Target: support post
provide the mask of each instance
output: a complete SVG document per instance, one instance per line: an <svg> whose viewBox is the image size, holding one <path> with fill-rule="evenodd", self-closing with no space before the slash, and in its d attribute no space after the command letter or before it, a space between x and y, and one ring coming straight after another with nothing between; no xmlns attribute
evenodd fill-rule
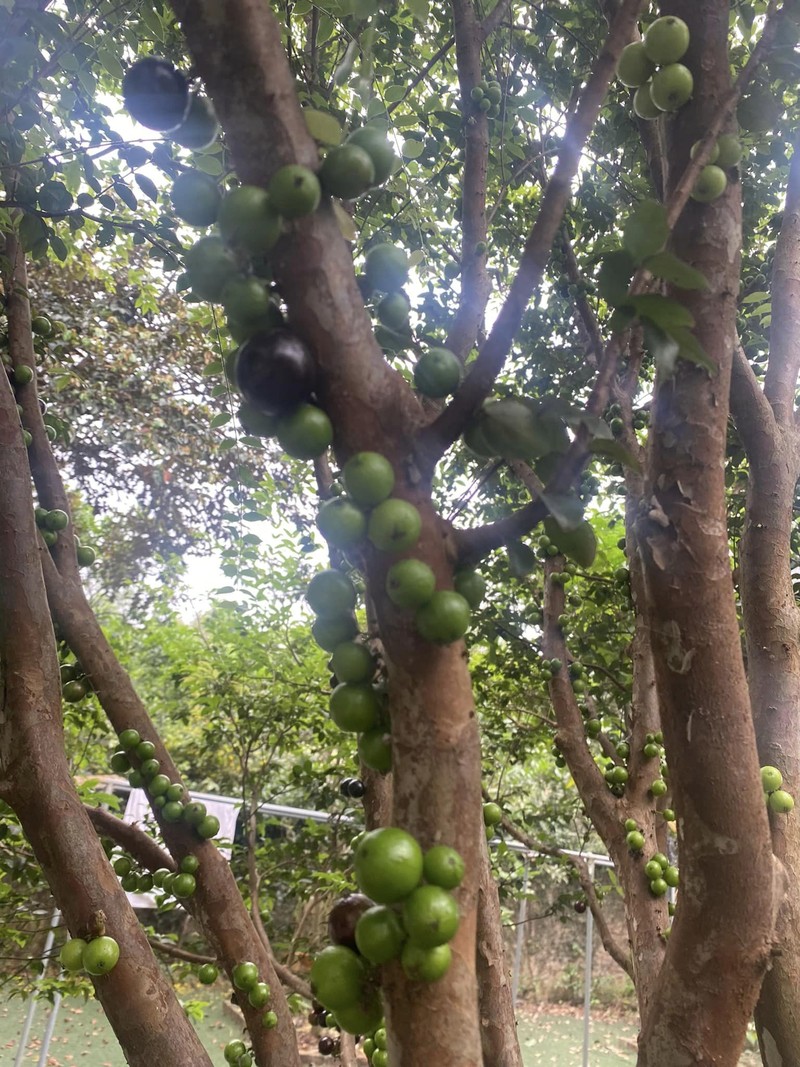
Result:
<svg viewBox="0 0 800 1067"><path fill-rule="evenodd" d="M582 1067L589 1067L589 1047L591 1000L592 967L593 963L593 933L594 921L591 909L587 908L586 917L585 962L584 985L583 1047ZM588 868L590 880L594 878L594 863L589 861Z"/></svg>
<svg viewBox="0 0 800 1067"><path fill-rule="evenodd" d="M518 1000L521 966L521 960L527 916L527 895L529 879L530 857L525 853L522 893L518 906L515 936L515 947L512 978L512 1000L515 1010Z"/></svg>

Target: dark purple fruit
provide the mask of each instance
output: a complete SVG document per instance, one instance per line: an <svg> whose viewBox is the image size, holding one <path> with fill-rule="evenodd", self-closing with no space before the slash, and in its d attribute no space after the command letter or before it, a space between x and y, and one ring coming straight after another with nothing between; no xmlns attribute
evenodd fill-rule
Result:
<svg viewBox="0 0 800 1067"><path fill-rule="evenodd" d="M366 792L366 788L363 782L359 779L354 779L350 784L348 788L348 797L355 799L359 799L364 796Z"/></svg>
<svg viewBox="0 0 800 1067"><path fill-rule="evenodd" d="M335 1039L329 1036L323 1036L318 1043L318 1051L323 1056L330 1056L334 1053L337 1043Z"/></svg>
<svg viewBox="0 0 800 1067"><path fill-rule="evenodd" d="M350 795L350 787L354 780L354 779L348 777L341 781L339 787L339 791L342 796L347 797Z"/></svg>
<svg viewBox="0 0 800 1067"><path fill-rule="evenodd" d="M343 945L357 952L355 937L355 927L361 916L373 905L373 900L361 893L352 893L335 902L330 911L328 921L328 934L330 941L334 944Z"/></svg>
<svg viewBox="0 0 800 1067"><path fill-rule="evenodd" d="M181 146L193 150L200 150L210 147L216 139L219 131L219 126L211 104L207 98L197 95L192 97L186 117L177 130L171 132L171 139Z"/></svg>
<svg viewBox="0 0 800 1067"><path fill-rule="evenodd" d="M236 376L238 388L246 400L262 413L272 416L282 416L290 413L312 395L315 379L315 366L310 351L296 335L286 328L277 328L272 330L258 332L240 347L236 362Z"/></svg>
<svg viewBox="0 0 800 1067"><path fill-rule="evenodd" d="M122 88L126 108L133 118L146 127L160 131L173 130L183 122L188 112L190 101L187 80L168 60L150 56L138 61L131 66L124 77Z"/></svg>

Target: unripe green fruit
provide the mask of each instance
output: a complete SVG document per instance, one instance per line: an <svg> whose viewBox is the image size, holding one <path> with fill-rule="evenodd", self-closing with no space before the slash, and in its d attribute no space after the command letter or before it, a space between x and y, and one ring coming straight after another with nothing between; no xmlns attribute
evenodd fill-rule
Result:
<svg viewBox="0 0 800 1067"><path fill-rule="evenodd" d="M723 194L727 185L727 178L724 171L717 165L708 165L702 169L691 193L691 199L703 203L711 202Z"/></svg>
<svg viewBox="0 0 800 1067"><path fill-rule="evenodd" d="M651 95L651 83L647 82L636 90L633 99L633 106L635 114L640 118L646 120L653 120L657 119L661 116L662 112L653 101Z"/></svg>
<svg viewBox="0 0 800 1067"><path fill-rule="evenodd" d="M717 162L719 155L719 143L717 142L713 147L710 156L707 161L708 164L713 164ZM694 159L701 143L702 142L698 141L692 145L690 152L690 157Z"/></svg>
<svg viewBox="0 0 800 1067"><path fill-rule="evenodd" d="M669 64L673 64L683 56L687 50L690 42L690 33L687 24L680 18L673 16L666 16L657 19L650 25L644 35L642 43L644 51L653 63L662 66Z"/></svg>
<svg viewBox="0 0 800 1067"><path fill-rule="evenodd" d="M629 43L622 51L617 70L617 75L621 83L628 88L637 88L645 84L655 71L655 63L647 56L642 41Z"/></svg>
<svg viewBox="0 0 800 1067"><path fill-rule="evenodd" d="M329 150L323 162L320 171L320 179L323 187L328 194L346 200L352 200L363 194L374 184L375 170L371 157L365 149L353 143L347 143Z"/></svg>
<svg viewBox="0 0 800 1067"><path fill-rule="evenodd" d="M399 161L383 130L373 126L367 126L353 132L349 137L347 143L356 145L366 151L372 160L374 171L373 185L378 186L384 183L393 173Z"/></svg>
<svg viewBox="0 0 800 1067"><path fill-rule="evenodd" d="M715 162L721 168L726 169L738 165L742 157L742 147L738 138L732 134L722 134L717 141L717 159L710 162Z"/></svg>
<svg viewBox="0 0 800 1067"><path fill-rule="evenodd" d="M765 792L772 792L781 788L783 781L783 776L779 769L773 766L767 765L760 770L762 786Z"/></svg>
<svg viewBox="0 0 800 1067"><path fill-rule="evenodd" d="M780 789L769 794L769 807L774 813L787 814L793 810L794 806L794 800L790 793L784 790Z"/></svg>
<svg viewBox="0 0 800 1067"><path fill-rule="evenodd" d="M693 90L693 77L690 70L681 63L673 63L662 68L654 75L650 84L650 94L652 102L660 109L668 112L675 111L686 103L691 97Z"/></svg>
<svg viewBox="0 0 800 1067"><path fill-rule="evenodd" d="M385 292L391 292L401 288L407 279L409 269L408 258L402 248L386 243L373 246L366 255L365 262L365 273L368 282L373 289Z"/></svg>
<svg viewBox="0 0 800 1067"><path fill-rule="evenodd" d="M276 171L269 183L268 192L271 204L278 213L289 219L299 218L313 213L318 207L321 196L321 188L317 176L310 169L298 164L289 164Z"/></svg>

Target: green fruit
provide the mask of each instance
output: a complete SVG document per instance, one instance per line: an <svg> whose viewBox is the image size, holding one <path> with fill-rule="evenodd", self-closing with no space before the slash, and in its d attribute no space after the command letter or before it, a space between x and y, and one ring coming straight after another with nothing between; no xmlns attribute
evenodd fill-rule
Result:
<svg viewBox="0 0 800 1067"><path fill-rule="evenodd" d="M278 1017L275 1011L270 1010L264 1013L261 1020L262 1026L265 1029L274 1029L278 1024Z"/></svg>
<svg viewBox="0 0 800 1067"><path fill-rule="evenodd" d="M310 404L300 404L294 412L277 420L276 427L276 434L279 444L288 455L296 459L307 460L313 459L325 452L333 442L333 428L327 415L319 408Z"/></svg>
<svg viewBox="0 0 800 1067"><path fill-rule="evenodd" d="M708 164L713 164L717 162L719 155L718 141L713 147L709 158L707 161ZM700 146L701 142L697 141L692 146L690 150L690 158L694 159Z"/></svg>
<svg viewBox="0 0 800 1067"><path fill-rule="evenodd" d="M762 786L765 792L771 792L781 788L783 781L783 776L779 769L773 766L767 765L761 768L761 778Z"/></svg>
<svg viewBox="0 0 800 1067"><path fill-rule="evenodd" d="M690 40L690 33L687 24L681 19L674 16L666 16L657 19L649 26L644 35L642 43L644 51L649 59L655 64L659 66L676 63L687 51Z"/></svg>
<svg viewBox="0 0 800 1067"><path fill-rule="evenodd" d="M780 118L781 108L768 86L755 86L749 93L740 100L737 110L737 116L739 124L743 129L753 133L766 133L772 130Z"/></svg>
<svg viewBox="0 0 800 1067"><path fill-rule="evenodd" d="M769 794L769 807L774 813L787 814L792 811L794 804L794 800L790 793L782 789L779 789Z"/></svg>
<svg viewBox="0 0 800 1067"><path fill-rule="evenodd" d="M654 797L659 797L664 795L667 793L668 789L667 783L662 779L657 779L650 785L650 791Z"/></svg>
<svg viewBox="0 0 800 1067"><path fill-rule="evenodd" d="M647 82L636 90L633 99L633 108L636 115L640 118L646 120L653 120L657 119L661 116L662 112L654 103L651 96L651 83Z"/></svg>
<svg viewBox="0 0 800 1067"><path fill-rule="evenodd" d="M653 859L645 864L644 871L646 878L651 881L661 877L663 869L657 860Z"/></svg>
<svg viewBox="0 0 800 1067"><path fill-rule="evenodd" d="M248 961L243 961L234 966L231 977L234 985L238 989L244 991L248 991L254 987L258 981L258 968L255 963Z"/></svg>
<svg viewBox="0 0 800 1067"><path fill-rule="evenodd" d="M367 522L363 512L347 497L336 497L324 502L317 515L317 526L327 542L335 547L345 550L358 544L366 534Z"/></svg>
<svg viewBox="0 0 800 1067"><path fill-rule="evenodd" d="M324 618L320 617L316 620L311 629L312 636L316 643L326 651L332 652L341 644L351 640L358 635L358 626L352 614Z"/></svg>
<svg viewBox="0 0 800 1067"><path fill-rule="evenodd" d="M668 886L666 881L662 877L658 877L650 881L650 890L653 895L657 897L664 896L668 891Z"/></svg>
<svg viewBox="0 0 800 1067"><path fill-rule="evenodd" d="M216 980L219 973L218 968L213 964L208 963L201 965L198 971L198 978L202 985L212 985Z"/></svg>
<svg viewBox="0 0 800 1067"><path fill-rule="evenodd" d="M431 885L450 890L457 888L462 882L465 871L464 861L460 854L450 846L442 845L435 845L425 853L423 861L423 874L426 881Z"/></svg>
<svg viewBox="0 0 800 1067"><path fill-rule="evenodd" d="M408 258L404 250L388 243L373 246L368 252L365 259L365 274L368 282L372 289L386 292L390 292L401 289L408 277L409 267Z"/></svg>
<svg viewBox="0 0 800 1067"><path fill-rule="evenodd" d="M356 145L366 151L372 161L374 173L373 185L377 186L383 184L393 173L399 161L397 156L383 131L375 127L367 126L353 132L349 137L347 143Z"/></svg>
<svg viewBox="0 0 800 1067"><path fill-rule="evenodd" d="M202 839L210 839L214 837L219 833L220 825L219 819L215 816L211 815L205 815L199 822L194 825L195 831Z"/></svg>
<svg viewBox="0 0 800 1067"><path fill-rule="evenodd" d="M715 162L721 168L726 169L738 165L742 157L742 147L738 138L732 134L722 134L717 141L717 159L710 162Z"/></svg>
<svg viewBox="0 0 800 1067"><path fill-rule="evenodd" d="M485 580L477 570L470 568L466 568L456 572L453 579L454 589L465 599L472 610L477 609L482 601L485 594L486 586Z"/></svg>
<svg viewBox="0 0 800 1067"><path fill-rule="evenodd" d="M128 782L132 788L141 788L144 784L144 778L138 770L132 770L128 776Z"/></svg>
<svg viewBox="0 0 800 1067"><path fill-rule="evenodd" d="M183 873L196 874L200 866L200 862L196 855L192 854L188 854L181 859L179 866L180 872Z"/></svg>
<svg viewBox="0 0 800 1067"><path fill-rule="evenodd" d="M624 829L628 832L633 831L638 829L638 825L636 820L630 818L625 820L624 825Z"/></svg>
<svg viewBox="0 0 800 1067"><path fill-rule="evenodd" d="M328 617L346 614L354 610L357 597L356 590L349 578L339 570L327 569L316 574L311 580L306 591L306 599L317 616Z"/></svg>
<svg viewBox="0 0 800 1067"><path fill-rule="evenodd" d="M663 111L669 112L674 111L682 106L691 98L693 90L693 77L690 70L681 63L673 63L658 70L650 84L650 95L653 103Z"/></svg>
<svg viewBox="0 0 800 1067"><path fill-rule="evenodd" d="M224 1046L223 1054L226 1061L231 1064L235 1064L238 1060L246 1051L246 1046L241 1040L237 1039L229 1042Z"/></svg>
<svg viewBox="0 0 800 1067"><path fill-rule="evenodd" d="M59 961L64 969L71 972L76 972L83 969L83 953L87 945L86 941L80 938L69 938L62 947L59 956Z"/></svg>
<svg viewBox="0 0 800 1067"><path fill-rule="evenodd" d="M372 512L368 521L367 532L368 538L379 551L390 552L401 552L406 551L415 545L421 532L421 515L415 506L400 498L389 498L378 505Z"/></svg>
<svg viewBox="0 0 800 1067"><path fill-rule="evenodd" d="M414 382L417 390L425 396L432 398L442 398L455 392L461 379L462 367L455 354L445 348L431 348L419 359L414 368Z"/></svg>
<svg viewBox="0 0 800 1067"><path fill-rule="evenodd" d="M26 365L20 365L15 367L13 373L14 381L16 385L23 385L28 384L33 381L34 375L32 368Z"/></svg>
<svg viewBox="0 0 800 1067"><path fill-rule="evenodd" d="M434 593L430 600L417 611L415 618L415 624L418 632L424 640L439 644L449 644L462 638L468 629L470 620L470 608L465 598L455 591L441 590Z"/></svg>
<svg viewBox="0 0 800 1067"><path fill-rule="evenodd" d="M488 802L483 805L483 818L485 826L489 827L493 827L501 823L503 816L502 809L499 804L492 802Z"/></svg>
<svg viewBox="0 0 800 1067"><path fill-rule="evenodd" d="M374 184L375 170L371 157L365 149L353 143L347 143L329 150L323 161L319 176L323 188L329 195L347 200L354 200L365 192Z"/></svg>
<svg viewBox="0 0 800 1067"><path fill-rule="evenodd" d="M158 868L153 874L153 879L154 885L158 888L162 888L165 882L165 880L172 872L167 868Z"/></svg>
<svg viewBox="0 0 800 1067"><path fill-rule="evenodd" d="M387 573L385 586L387 595L394 605L402 609L408 609L420 607L429 601L435 592L436 578L431 568L423 561L411 558L400 561L392 565Z"/></svg>
<svg viewBox="0 0 800 1067"><path fill-rule="evenodd" d="M170 196L176 215L190 225L197 227L207 227L212 225L217 219L221 201L221 194L217 183L209 176L197 170L188 170L177 177L171 189Z"/></svg>
<svg viewBox="0 0 800 1067"><path fill-rule="evenodd" d="M229 192L220 205L217 224L223 238L231 245L242 248L254 256L272 249L280 236L282 224L281 217L274 208L266 191L258 186L242 185Z"/></svg>
<svg viewBox="0 0 800 1067"><path fill-rule="evenodd" d="M191 873L179 873L173 882L172 891L175 897L179 899L186 899L193 895L196 889L196 879Z"/></svg>
<svg viewBox="0 0 800 1067"><path fill-rule="evenodd" d="M161 809L162 818L167 822L176 822L182 819L183 815L183 804L179 802L167 801Z"/></svg>
<svg viewBox="0 0 800 1067"><path fill-rule="evenodd" d="M170 132L169 137L178 144L194 151L206 149L214 143L219 133L219 126L210 101L205 97L195 94L191 99L186 117L178 128Z"/></svg>
<svg viewBox="0 0 800 1067"><path fill-rule="evenodd" d="M53 332L53 326L49 317L42 315L37 315L32 318L31 323L31 331L38 336L45 337L50 337Z"/></svg>
<svg viewBox="0 0 800 1067"><path fill-rule="evenodd" d="M52 531L61 531L67 528L69 524L69 517L67 513L59 508L48 511L45 521L46 528Z"/></svg>
<svg viewBox="0 0 800 1067"><path fill-rule="evenodd" d="M360 760L365 766L382 774L387 774L391 770L392 762L391 736L381 726L360 734L357 747Z"/></svg>
<svg viewBox="0 0 800 1067"><path fill-rule="evenodd" d="M342 478L347 492L353 501L361 507L370 508L380 504L390 496L395 482L394 471L389 461L379 453L367 451L355 454L346 462L342 471Z"/></svg>
<svg viewBox="0 0 800 1067"><path fill-rule="evenodd" d="M423 885L414 890L404 901L402 913L403 923L412 944L425 948L431 948L448 943L455 934L459 923L459 912L457 903L449 892L437 885Z"/></svg>
<svg viewBox="0 0 800 1067"><path fill-rule="evenodd" d="M347 1033L356 1034L362 1034L370 1032L379 1025L383 1017L383 1009L381 1001L377 994L370 991L356 1003L336 1010L333 1021ZM377 1067L374 1062L373 1054L373 1066Z"/></svg>
<svg viewBox="0 0 800 1067"><path fill-rule="evenodd" d="M365 645L353 642L342 642L333 649L331 661L331 669L339 682L348 683L356 683L369 681L374 675L376 664L371 652Z"/></svg>
<svg viewBox="0 0 800 1067"><path fill-rule="evenodd" d="M145 781L152 779L157 775L160 769L160 761L156 759L149 759L142 762L139 769Z"/></svg>
<svg viewBox="0 0 800 1067"><path fill-rule="evenodd" d="M707 203L716 199L723 194L727 186L727 178L724 171L717 165L708 165L701 170L690 195L693 200L703 203Z"/></svg>
<svg viewBox="0 0 800 1067"><path fill-rule="evenodd" d="M192 801L184 806L183 818L186 823L191 826L197 826L206 816L206 807L202 802L196 801Z"/></svg>
<svg viewBox="0 0 800 1067"><path fill-rule="evenodd" d="M390 904L403 900L416 888L422 875L423 855L419 845L411 835L399 828L387 827L367 832L359 843L354 859L355 877L360 890L379 904Z"/></svg>
<svg viewBox="0 0 800 1067"><path fill-rule="evenodd" d="M151 758L155 755L156 747L154 743L148 740L144 740L139 742L136 747L136 755L141 760L146 760Z"/></svg>
<svg viewBox="0 0 800 1067"><path fill-rule="evenodd" d="M336 1011L349 1008L358 1003L362 996L367 976L365 964L355 952L343 945L327 946L315 959L310 972L310 983L315 996L328 1010Z"/></svg>
<svg viewBox="0 0 800 1067"><path fill-rule="evenodd" d="M193 292L201 299L213 302L219 301L226 283L238 273L238 266L234 257L221 238L216 236L206 236L198 240L186 254L185 258L186 268L190 276Z"/></svg>
<svg viewBox="0 0 800 1067"><path fill-rule="evenodd" d="M371 730L376 726L381 705L379 697L373 687L367 683L349 684L340 682L331 695L329 706L331 719L342 731L360 733Z"/></svg>
<svg viewBox="0 0 800 1067"><path fill-rule="evenodd" d="M116 859L112 865L115 873L119 877L124 877L132 872L133 866L132 860L128 856L123 856Z"/></svg>
<svg viewBox="0 0 800 1067"><path fill-rule="evenodd" d="M113 754L110 761L111 770L119 774L125 774L130 770L131 766L128 754L124 751L118 751Z"/></svg>
<svg viewBox="0 0 800 1067"><path fill-rule="evenodd" d="M68 703L77 703L86 696L88 691L87 687L83 681L73 680L66 683L62 686L62 696L64 701Z"/></svg>
<svg viewBox="0 0 800 1067"><path fill-rule="evenodd" d="M679 871L677 867L669 865L663 870L663 878L669 887L673 888L677 888L679 884Z"/></svg>
<svg viewBox="0 0 800 1067"><path fill-rule="evenodd" d="M168 788L165 795L167 801L177 801L182 800L185 792L185 786L180 782L172 782Z"/></svg>
<svg viewBox="0 0 800 1067"><path fill-rule="evenodd" d="M130 751L135 750L141 740L139 732L134 729L125 729L119 735L119 741L123 749Z"/></svg>
<svg viewBox="0 0 800 1067"><path fill-rule="evenodd" d="M401 291L394 291L386 294L377 305L377 313L380 323L392 330L402 333L407 332L409 324L410 302L406 294Z"/></svg>
<svg viewBox="0 0 800 1067"><path fill-rule="evenodd" d="M450 946L446 944L431 948L424 948L407 942L401 954L401 964L406 975L410 980L430 983L440 979L448 972L452 958Z"/></svg>
<svg viewBox="0 0 800 1067"><path fill-rule="evenodd" d="M637 88L643 85L655 71L655 63L647 56L642 41L631 43L624 48L621 54L617 70L617 76L622 84L629 88Z"/></svg>
<svg viewBox="0 0 800 1067"><path fill-rule="evenodd" d="M251 1006L257 1009L264 1008L269 1001L271 996L271 991L269 985L265 982L258 982L248 991L248 1000Z"/></svg>
<svg viewBox="0 0 800 1067"><path fill-rule="evenodd" d="M289 219L299 218L313 213L319 205L321 196L321 186L315 173L300 164L289 164L276 171L269 183L268 192L271 204L278 213Z"/></svg>
<svg viewBox="0 0 800 1067"><path fill-rule="evenodd" d="M236 275L227 281L221 292L222 303L227 315L243 324L257 323L270 314L272 303L269 292L262 280L251 276Z"/></svg>
<svg viewBox="0 0 800 1067"><path fill-rule="evenodd" d="M487 401L482 408L481 426L485 439L495 455L500 455L508 459L532 459L552 451L552 435L546 430L538 416L525 402L512 398Z"/></svg>
<svg viewBox="0 0 800 1067"><path fill-rule="evenodd" d="M593 565L597 550L597 539L591 524L585 520L581 521L577 527L568 530L562 529L552 516L547 516L544 521L545 531L559 551L582 567L587 569Z"/></svg>
<svg viewBox="0 0 800 1067"><path fill-rule="evenodd" d="M90 941L83 950L82 959L84 969L90 974L94 976L104 975L113 969L119 959L120 951L118 943L111 936L102 936Z"/></svg>
<svg viewBox="0 0 800 1067"><path fill-rule="evenodd" d="M670 808L664 808L661 813L666 822L671 822L675 821L676 814L674 810Z"/></svg>
<svg viewBox="0 0 800 1067"><path fill-rule="evenodd" d="M645 837L639 830L630 830L626 836L626 842L629 848L633 852L639 852L643 849L645 842Z"/></svg>
<svg viewBox="0 0 800 1067"><path fill-rule="evenodd" d="M92 546L86 545L78 545L76 549L76 559L79 566L83 567L90 566L96 561L97 555L96 551Z"/></svg>
<svg viewBox="0 0 800 1067"><path fill-rule="evenodd" d="M378 904L364 912L357 922L355 929L355 940L358 950L366 960L377 967L397 958L400 954L406 938L406 934L399 916L393 909Z"/></svg>

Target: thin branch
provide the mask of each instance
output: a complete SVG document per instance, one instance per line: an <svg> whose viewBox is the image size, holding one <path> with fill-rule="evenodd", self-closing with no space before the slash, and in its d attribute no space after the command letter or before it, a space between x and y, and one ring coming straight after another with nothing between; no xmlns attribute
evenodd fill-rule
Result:
<svg viewBox="0 0 800 1067"><path fill-rule="evenodd" d="M434 66L445 57L452 47L455 42L454 36L447 39L411 80L408 84L405 92L400 99L391 103L387 108L387 113L390 114L401 104L406 100L411 93L425 78Z"/></svg>
<svg viewBox="0 0 800 1067"><path fill-rule="evenodd" d="M210 963L216 965L218 962L216 957L194 953L168 942L155 938L149 938L149 943L153 949L167 956L200 965Z"/></svg>
<svg viewBox="0 0 800 1067"><path fill-rule="evenodd" d="M570 197L571 183L576 173L584 145L599 113L624 45L628 41L643 4L642 0L624 0L623 4L583 91L577 109L568 119L562 148L553 174L544 193L538 215L525 246L517 273L493 327L473 366L453 400L432 425L422 431L418 439L418 449L422 466L431 468L458 437L469 418L489 392L496 377L503 365L512 341L518 330L531 297L540 284L552 245Z"/></svg>
<svg viewBox="0 0 800 1067"><path fill-rule="evenodd" d="M476 339L482 322L490 290L490 282L486 266L486 188L489 150L488 117L471 99L471 91L481 79L481 32L472 0L451 0L456 42L456 63L464 117L465 153L461 202L462 209L461 280L459 306L445 343L463 362Z"/></svg>
<svg viewBox="0 0 800 1067"><path fill-rule="evenodd" d="M511 8L511 0L498 0L494 7L484 18L479 26L480 34L482 42L487 41L490 36L496 31Z"/></svg>
<svg viewBox="0 0 800 1067"><path fill-rule="evenodd" d="M136 859L139 864L151 871L166 868L173 872L177 870L177 866L171 855L163 849L144 831L134 824L127 823L105 809L85 805L89 817L99 834L110 837Z"/></svg>

